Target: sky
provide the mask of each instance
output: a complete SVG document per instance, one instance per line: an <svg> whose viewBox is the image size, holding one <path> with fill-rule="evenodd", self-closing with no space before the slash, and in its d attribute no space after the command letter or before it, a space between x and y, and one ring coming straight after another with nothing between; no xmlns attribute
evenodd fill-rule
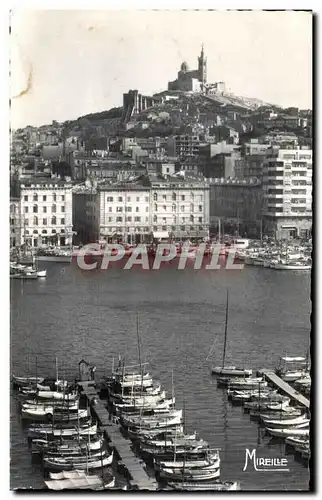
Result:
<svg viewBox="0 0 322 500"><path fill-rule="evenodd" d="M11 18L10 68L11 72L10 94L11 98L11 127L14 129L28 125L38 126L42 124L73 119L88 113L100 111L122 105L122 94L130 89L137 89L142 93L148 95L165 90L168 82L175 79L183 61L187 61L190 69L197 69L197 59L203 42L208 64L208 82L225 81L228 88L237 95L253 97L286 107L312 108L312 17L309 12L283 11L278 12L256 11L154 11L32 10L20 10L13 11Z"/></svg>

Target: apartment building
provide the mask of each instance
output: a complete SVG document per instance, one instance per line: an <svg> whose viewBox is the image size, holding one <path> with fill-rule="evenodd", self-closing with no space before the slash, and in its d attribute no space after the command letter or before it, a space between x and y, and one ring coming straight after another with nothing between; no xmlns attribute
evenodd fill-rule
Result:
<svg viewBox="0 0 322 500"><path fill-rule="evenodd" d="M130 243L135 243L144 242L149 240L151 224L151 209L150 188L139 182L120 182L112 185L102 185L98 187L99 207L99 240L102 241L117 238Z"/></svg>
<svg viewBox="0 0 322 500"><path fill-rule="evenodd" d="M21 229L20 242L16 241L16 245L28 244L29 246L36 247L45 246L51 243L62 246L71 244L73 235L72 226L72 184L68 182L55 179L37 179L25 180L20 184L19 209L20 225Z"/></svg>
<svg viewBox="0 0 322 500"><path fill-rule="evenodd" d="M193 237L208 238L209 234L209 184L204 181L194 180L193 179L185 180L180 177L172 177L166 180L156 177L151 179L151 204L152 226L153 234L161 237L165 237L171 235L176 238L187 237Z"/></svg>
<svg viewBox="0 0 322 500"><path fill-rule="evenodd" d="M263 188L265 192L264 219L266 231L274 236L278 239L289 238L306 237L310 233L312 224L312 150L296 148L297 149L281 149L268 154L263 167Z"/></svg>

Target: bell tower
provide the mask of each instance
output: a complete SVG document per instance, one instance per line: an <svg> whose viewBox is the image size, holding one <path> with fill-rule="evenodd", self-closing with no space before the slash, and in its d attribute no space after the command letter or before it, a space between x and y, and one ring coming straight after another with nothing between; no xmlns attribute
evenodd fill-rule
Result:
<svg viewBox="0 0 322 500"><path fill-rule="evenodd" d="M207 59L204 54L204 45L202 44L200 57L199 55L198 60L198 70L199 80L202 84L203 88L207 82Z"/></svg>

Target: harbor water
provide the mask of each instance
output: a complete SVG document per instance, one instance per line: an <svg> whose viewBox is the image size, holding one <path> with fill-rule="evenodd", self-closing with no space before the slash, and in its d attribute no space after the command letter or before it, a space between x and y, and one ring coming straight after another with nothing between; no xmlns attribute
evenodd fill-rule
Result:
<svg viewBox="0 0 322 500"><path fill-rule="evenodd" d="M308 272L276 271L266 268L246 267L242 270L195 270L191 267L177 271L175 263L169 263L158 271L142 271L138 265L131 270L114 269L90 271L82 270L75 264L40 263L41 268L47 268L47 278L27 281L11 280L11 370L17 375L44 375L54 375L56 356L61 376L72 378L76 375L78 362L83 358L96 365L98 378L111 370L113 356L124 355L127 363L138 363L136 317L138 312L142 357L149 362L149 372L170 391L173 369L175 394L178 408L185 406L185 425L188 432L196 430L202 438L221 450L221 480L239 480L243 490L309 490L309 470L294 455L286 453L284 444L272 442L264 429L258 426L241 407L232 405L223 389L217 387L216 378L210 375L210 367L221 363L223 347L226 299L226 290L229 290L229 317L228 321L227 362L257 369L275 367L281 355L305 355L309 346L311 305L310 300L311 276ZM11 488L43 488L42 472L38 464L32 463L16 402L13 396L11 402ZM256 449L258 457L276 457L288 459L289 472L258 472L250 464L244 472L246 449Z"/></svg>

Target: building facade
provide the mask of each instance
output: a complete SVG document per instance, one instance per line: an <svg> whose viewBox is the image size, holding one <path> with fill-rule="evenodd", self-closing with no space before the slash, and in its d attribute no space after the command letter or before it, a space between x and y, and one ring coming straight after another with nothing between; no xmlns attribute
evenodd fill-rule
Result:
<svg viewBox="0 0 322 500"><path fill-rule="evenodd" d="M258 236L261 230L262 226L263 189L261 183L258 179L250 179L246 180L234 179L223 179L212 179L210 185L210 217L211 231L214 233L218 232L219 222L220 218L222 235L226 232L230 234L235 233L242 235L253 236Z"/></svg>
<svg viewBox="0 0 322 500"><path fill-rule="evenodd" d="M181 65L179 73L178 71L177 79L171 82L168 82L168 91L176 91L176 90L197 92L204 91L206 86L207 80L207 58L205 57L203 44L200 55L198 58L198 69L194 70L189 70L188 64L184 61Z"/></svg>
<svg viewBox="0 0 322 500"><path fill-rule="evenodd" d="M36 180L24 181L20 185L20 196L19 200L20 208L20 223L21 231L19 245L27 245L33 247L39 247L54 244L59 246L63 246L72 244L73 231L72 222L72 184L54 179L45 179L42 181L35 179Z"/></svg>
<svg viewBox="0 0 322 500"><path fill-rule="evenodd" d="M278 239L284 239L302 237L306 237L310 234L312 223L312 150L306 149L300 149L299 147L295 149L285 149L273 152L264 162L263 185L265 196L264 218L266 231Z"/></svg>

